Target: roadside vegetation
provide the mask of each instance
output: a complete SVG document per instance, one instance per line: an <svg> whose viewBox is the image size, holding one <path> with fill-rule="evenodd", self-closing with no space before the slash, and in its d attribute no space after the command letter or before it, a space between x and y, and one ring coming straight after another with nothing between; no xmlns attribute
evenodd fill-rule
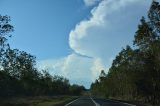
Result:
<svg viewBox="0 0 160 106"><path fill-rule="evenodd" d="M29 96L28 97L26 96L24 97L17 97L1 98L0 101L0 106L59 106L59 104L62 104L67 102L72 101L72 100L77 98L77 96L33 96L35 97L31 96L33 97Z"/></svg>
<svg viewBox="0 0 160 106"><path fill-rule="evenodd" d="M36 67L36 57L24 51L20 51L19 49L13 49L11 48L9 42L8 44L8 39L11 38L11 32L15 31L14 30L14 27L10 24L10 20L11 21L9 16L1 16L0 14L0 105L5 102L5 98L9 100L5 103L9 103L13 101L13 103L22 103L21 100L25 102L23 106L29 106L26 104L31 103L26 100L29 98L33 98L33 102L37 101L41 103L37 104L36 102L36 106L43 106L42 102L45 98L47 102L43 102L45 103L43 104L48 103L48 105L44 105L46 106L50 106L49 104L54 104L53 102L57 103L58 102L70 99L73 97L71 96L77 95L75 96L81 95L81 92L85 90L84 86L74 85L76 84L72 85L69 83L69 80L61 76L52 76L48 71L44 70L38 70ZM63 97L59 95L70 95L71 97L67 96ZM42 97L42 99L37 98ZM11 103L13 106L15 105ZM51 97L46 97L49 96ZM52 99L53 96L53 101Z"/></svg>
<svg viewBox="0 0 160 106"><path fill-rule="evenodd" d="M139 23L138 28L134 36L133 47L127 46L125 47L127 48L122 49L113 61L108 73L106 74L102 69L102 71L98 79L93 83L92 82L91 89L92 95L96 95L96 96L109 98L116 99L132 101L138 101L145 104L149 104L153 106L159 106L160 104L160 5L157 1L153 1L151 5L150 9L148 12L148 16L145 20L144 16L140 21L140 25ZM127 32L127 27L126 30Z"/></svg>

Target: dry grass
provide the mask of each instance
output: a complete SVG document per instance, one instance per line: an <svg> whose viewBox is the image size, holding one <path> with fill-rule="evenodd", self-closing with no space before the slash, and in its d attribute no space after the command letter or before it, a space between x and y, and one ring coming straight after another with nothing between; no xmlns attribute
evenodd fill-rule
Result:
<svg viewBox="0 0 160 106"><path fill-rule="evenodd" d="M69 101L75 98L76 97L68 96L50 96L52 97L46 96L38 96L36 97L19 97L5 98L1 98L0 101L0 106L55 106L53 105L59 104L66 101Z"/></svg>

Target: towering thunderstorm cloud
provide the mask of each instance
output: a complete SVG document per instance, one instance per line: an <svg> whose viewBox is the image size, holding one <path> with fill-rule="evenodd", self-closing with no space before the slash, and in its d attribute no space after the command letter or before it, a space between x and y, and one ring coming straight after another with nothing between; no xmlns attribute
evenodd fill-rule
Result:
<svg viewBox="0 0 160 106"><path fill-rule="evenodd" d="M90 17L83 20L77 23L74 28L70 31L69 38L69 46L73 51L74 52L69 55L60 59L54 59L44 60L38 63L41 69L47 68L54 74L63 75L68 78L70 79L71 83L74 83L83 84L87 87L89 87L90 83L96 79L100 73L100 72L103 68L106 72L109 67L111 63L111 61L115 56L121 49L123 47L127 44L131 44L134 34L135 31L139 22L139 19L145 14L148 8L151 1L141 0L84 0L85 5L88 6L93 6L93 10L92 8L90 12ZM92 58L87 58L90 57Z"/></svg>

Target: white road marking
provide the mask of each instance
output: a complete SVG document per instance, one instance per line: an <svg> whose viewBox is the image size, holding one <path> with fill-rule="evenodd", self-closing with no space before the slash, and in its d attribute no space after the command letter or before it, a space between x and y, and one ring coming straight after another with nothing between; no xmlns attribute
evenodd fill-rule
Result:
<svg viewBox="0 0 160 106"><path fill-rule="evenodd" d="M74 100L64 106L68 106L79 99L79 98L75 100Z"/></svg>
<svg viewBox="0 0 160 106"><path fill-rule="evenodd" d="M135 105L123 102L111 100L109 98L108 100L115 102L117 102L123 104L130 106L137 106Z"/></svg>
<svg viewBox="0 0 160 106"><path fill-rule="evenodd" d="M90 97L90 98L93 102L95 105L96 106L101 106L99 104Z"/></svg>

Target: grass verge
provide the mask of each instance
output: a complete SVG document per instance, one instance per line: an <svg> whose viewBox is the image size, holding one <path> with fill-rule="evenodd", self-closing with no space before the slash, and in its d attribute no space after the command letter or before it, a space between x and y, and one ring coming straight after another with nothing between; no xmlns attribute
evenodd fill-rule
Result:
<svg viewBox="0 0 160 106"><path fill-rule="evenodd" d="M74 96L49 96L51 97L47 96L38 96L36 97L20 97L4 98L0 98L0 106L57 106L58 104L62 104L68 101L70 101L78 97Z"/></svg>

